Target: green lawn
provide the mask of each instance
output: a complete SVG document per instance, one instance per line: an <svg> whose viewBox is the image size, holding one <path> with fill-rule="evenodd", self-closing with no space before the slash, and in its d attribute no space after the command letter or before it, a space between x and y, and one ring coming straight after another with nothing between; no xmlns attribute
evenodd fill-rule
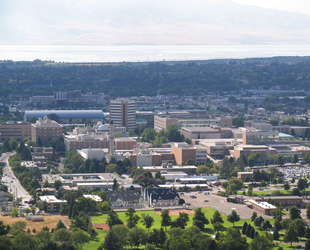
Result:
<svg viewBox="0 0 310 250"><path fill-rule="evenodd" d="M103 241L108 230L96 230L98 234L98 237L85 246L84 249L96 250L100 246ZM146 213L154 218L154 224L150 231L154 228L160 228L161 224L161 216L154 211L138 211L135 213L141 217L141 213ZM295 247L299 245L299 243L294 243L292 248L290 246L290 244L283 244L283 239L284 231L280 231L280 241L274 241L275 247L272 249L277 250L280 246L284 249L293 249ZM107 215L98 213L99 214L92 214L91 216L93 224L97 224L106 223ZM210 221L213 215L216 210L211 207L206 207L202 209L209 221ZM244 223L245 222L249 223L254 227L254 223L249 219L243 219L236 223L235 222L235 227L241 231ZM213 228L211 224L210 224L205 227L205 233L212 235L215 234ZM228 228L233 226L232 223L227 221L227 216L221 214L224 221L225 230ZM119 212L118 215L122 221L126 222L125 212ZM259 234L265 234L267 231L261 230L256 226L255 229ZM190 222L189 220L187 227L190 227L192 224L193 215L189 215ZM137 226L145 228L141 221ZM268 219L273 226L274 223L274 219ZM253 240L247 237L247 242L249 243ZM304 238L302 238L301 243L303 243L307 240ZM179 216L171 216L172 220L173 220Z"/></svg>

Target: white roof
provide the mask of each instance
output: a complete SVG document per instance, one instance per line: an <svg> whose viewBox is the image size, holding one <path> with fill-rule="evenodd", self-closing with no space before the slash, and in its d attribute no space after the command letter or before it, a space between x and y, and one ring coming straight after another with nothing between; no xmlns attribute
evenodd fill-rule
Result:
<svg viewBox="0 0 310 250"><path fill-rule="evenodd" d="M101 196L95 195L87 194L89 195L83 195L83 197L88 198L90 198L96 201L96 202L100 202L103 200L99 197Z"/></svg>
<svg viewBox="0 0 310 250"><path fill-rule="evenodd" d="M264 209L275 209L277 208L273 205L267 202L256 201L251 199L247 200L247 201L253 204L255 204Z"/></svg>
<svg viewBox="0 0 310 250"><path fill-rule="evenodd" d="M47 195L45 196L39 196L40 200L45 201L48 203L65 203L68 201L64 200L60 200L58 199L53 195Z"/></svg>

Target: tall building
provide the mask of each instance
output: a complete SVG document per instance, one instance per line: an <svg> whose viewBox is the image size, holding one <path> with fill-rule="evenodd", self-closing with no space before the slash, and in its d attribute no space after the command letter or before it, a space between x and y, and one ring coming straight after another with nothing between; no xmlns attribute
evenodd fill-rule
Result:
<svg viewBox="0 0 310 250"><path fill-rule="evenodd" d="M39 118L34 124L31 124L31 139L36 142L38 142L39 138L41 139L42 145L46 145L46 144L49 140L53 140L58 139L63 136L63 126L54 121L49 119L48 117L44 117L43 119Z"/></svg>
<svg viewBox="0 0 310 250"><path fill-rule="evenodd" d="M135 101L134 101L127 99L118 99L116 100L110 101L110 121L114 121L113 122L115 126L119 126L126 127L127 130L131 129L133 130L135 129L136 121L136 106Z"/></svg>
<svg viewBox="0 0 310 250"><path fill-rule="evenodd" d="M0 129L1 139L4 140L8 139L8 140L12 138L16 140L21 140L25 138L30 138L31 136L31 125L30 123L26 123L9 121L10 122L8 122L4 124L0 124Z"/></svg>

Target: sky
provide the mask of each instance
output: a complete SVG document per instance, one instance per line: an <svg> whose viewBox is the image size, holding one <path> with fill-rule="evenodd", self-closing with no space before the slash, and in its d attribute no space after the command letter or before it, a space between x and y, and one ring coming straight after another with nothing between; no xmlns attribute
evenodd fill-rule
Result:
<svg viewBox="0 0 310 250"><path fill-rule="evenodd" d="M251 5L268 8L280 10L292 11L310 15L310 1L308 0L232 0L235 2L246 5Z"/></svg>

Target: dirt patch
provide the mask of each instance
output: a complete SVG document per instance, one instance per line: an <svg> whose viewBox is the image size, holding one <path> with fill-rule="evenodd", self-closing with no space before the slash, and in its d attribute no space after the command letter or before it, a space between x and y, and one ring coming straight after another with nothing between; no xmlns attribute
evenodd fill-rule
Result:
<svg viewBox="0 0 310 250"><path fill-rule="evenodd" d="M178 216L180 212L183 212L189 214L193 214L196 212L192 210L180 209L178 210L169 210L169 215L172 216ZM157 211L156 213L160 215L161 215L161 211Z"/></svg>
<svg viewBox="0 0 310 250"><path fill-rule="evenodd" d="M108 224L104 223L102 224L94 224L93 227L97 229L108 230L109 230Z"/></svg>
<svg viewBox="0 0 310 250"><path fill-rule="evenodd" d="M13 218L10 216L2 216L1 214L0 219L0 221L3 221L3 224L7 225L11 225L16 222L19 221L25 221L26 223L26 229L27 231L29 227L31 233L34 228L37 232L40 231L43 227L47 226L51 231L51 229L56 227L57 223L59 222L59 218L62 218L66 226L69 227L71 223L70 224L70 220L67 216L53 215L45 215L43 216L44 220L45 221L33 222L25 219L25 217L19 217Z"/></svg>

